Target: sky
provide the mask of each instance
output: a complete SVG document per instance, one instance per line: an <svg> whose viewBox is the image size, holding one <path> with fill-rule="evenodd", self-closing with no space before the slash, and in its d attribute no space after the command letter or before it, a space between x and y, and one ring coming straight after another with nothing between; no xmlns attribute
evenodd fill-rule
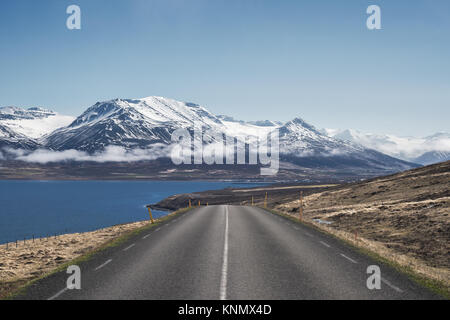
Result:
<svg viewBox="0 0 450 320"><path fill-rule="evenodd" d="M290 120L299 116L319 128L352 128L368 132L415 136L427 136L439 131L450 131L450 2L446 0L389 1L377 0L321 0L309 1L291 0L64 0L1 0L0 5L0 106L42 106L64 114L77 116L96 102L117 98L138 98L155 95L201 104L215 114L226 114L242 120ZM373 3L381 8L381 30L370 30L366 27L367 7ZM68 30L66 8L73 3L81 8L81 30Z"/></svg>

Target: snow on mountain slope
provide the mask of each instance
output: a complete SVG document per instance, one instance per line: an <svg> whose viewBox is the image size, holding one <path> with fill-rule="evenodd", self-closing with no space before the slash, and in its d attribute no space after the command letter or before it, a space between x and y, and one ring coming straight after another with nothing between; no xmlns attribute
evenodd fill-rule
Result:
<svg viewBox="0 0 450 320"><path fill-rule="evenodd" d="M38 143L31 139L19 133L15 132L8 127L3 125L0 122L0 149L5 147L17 149L21 149L32 150L38 148Z"/></svg>
<svg viewBox="0 0 450 320"><path fill-rule="evenodd" d="M339 168L349 167L360 168L369 168L383 170L403 170L411 168L412 164L386 155L377 151L362 146L353 142L336 139L326 135L300 118L297 118L288 122L279 129L280 137L280 149L284 154L283 158L287 161L309 167L332 166Z"/></svg>
<svg viewBox="0 0 450 320"><path fill-rule="evenodd" d="M232 136L253 144L259 139L265 141L268 134L275 129L279 130L280 153L284 162L309 167L345 168L346 170L361 169L387 170L396 171L410 168L415 165L385 155L352 142L336 139L321 132L300 118L284 123L266 120L253 122L237 121L227 116L216 116L203 107L193 103L181 102L171 99L153 96L140 99L117 99L96 103L73 121L70 117L61 116L51 111L40 108L31 108L27 110L16 108L3 108L0 114L0 139L1 145L12 146L20 142L16 147L30 149L45 148L52 152L61 152L72 151L98 155L111 147L123 150L151 150L153 146L166 146L172 144L171 135L174 130L181 128L187 129L192 134L194 124L201 124L204 131L204 143L213 143L225 136ZM66 124L49 133L53 127L60 126L65 120Z"/></svg>
<svg viewBox="0 0 450 320"><path fill-rule="evenodd" d="M356 144L336 139L323 134L311 125L301 119L297 118L282 125L278 122L266 121L250 122L238 121L226 116L215 116L203 107L192 103L187 103L160 97L148 97L141 99L118 99L97 103L88 109L67 127L61 128L46 136L44 142L47 147L54 150L66 150L75 149L91 153L101 151L110 146L116 146L128 149L145 149L157 144L167 145L171 144L171 133L178 128L185 128L191 132L195 123L200 123L204 130L208 129L211 133L204 141L214 142L218 136L233 136L252 144L259 139L265 139L269 132L279 128L280 140L280 152L287 160L306 166L337 166L349 168L356 167L361 168L368 167L385 170L400 170L410 168L411 164L382 154Z"/></svg>
<svg viewBox="0 0 450 320"><path fill-rule="evenodd" d="M324 133L334 138L346 141L350 141L381 152L394 157L413 162L423 164L429 164L448 160L448 155L450 152L450 134L445 132L440 132L431 136L422 138L408 137L401 137L393 135L385 135L366 133L350 129L343 130L335 129L323 129Z"/></svg>
<svg viewBox="0 0 450 320"><path fill-rule="evenodd" d="M48 134L61 127L64 127L70 124L75 118L71 116L64 116L52 111L37 107L26 109L15 107L2 107L0 110L0 124L3 126L8 128L12 131L28 138L36 140Z"/></svg>
<svg viewBox="0 0 450 320"><path fill-rule="evenodd" d="M413 162L418 163L425 165L427 165L450 160L450 152L438 151L429 151L431 152L427 152L416 158L415 158Z"/></svg>
<svg viewBox="0 0 450 320"><path fill-rule="evenodd" d="M233 121L222 121L223 127L223 132L228 135L236 137L243 140L247 137L247 142L254 142L258 138L265 137L272 131L279 126L259 126L249 123L245 123Z"/></svg>
<svg viewBox="0 0 450 320"><path fill-rule="evenodd" d="M187 103L161 97L148 97L141 99L119 99L103 102L99 102L89 108L69 126L55 131L47 137L45 143L49 148L58 150L73 149L92 151L100 150L109 145L116 145L131 148L137 147L142 148L158 143L169 144L171 140L171 134L175 129L182 128L192 129L195 122L201 123L205 129L222 126L221 121L203 107L192 103Z"/></svg>

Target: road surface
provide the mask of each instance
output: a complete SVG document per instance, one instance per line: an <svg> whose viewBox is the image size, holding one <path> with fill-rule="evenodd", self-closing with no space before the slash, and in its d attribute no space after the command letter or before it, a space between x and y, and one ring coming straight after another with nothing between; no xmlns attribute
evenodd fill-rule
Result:
<svg viewBox="0 0 450 320"><path fill-rule="evenodd" d="M431 299L439 298L426 289L419 286L402 274L355 251L339 241L303 225L255 207L232 206L210 206L195 209L181 214L130 239L118 246L104 250L79 265L81 272L81 289L66 290L66 281L69 276L65 271L54 274L33 284L19 299L216 299L291 299ZM379 265L381 272L381 289L368 290L366 282L369 276L366 269L372 265Z"/></svg>

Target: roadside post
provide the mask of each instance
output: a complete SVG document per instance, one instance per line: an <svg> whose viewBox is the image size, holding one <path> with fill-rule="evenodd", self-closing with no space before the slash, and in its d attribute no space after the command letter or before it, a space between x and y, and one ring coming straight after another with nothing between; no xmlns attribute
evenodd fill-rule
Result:
<svg viewBox="0 0 450 320"><path fill-rule="evenodd" d="M200 208L201 204L200 199L198 202L198 205Z"/></svg>
<svg viewBox="0 0 450 320"><path fill-rule="evenodd" d="M193 207L191 205L191 200L189 198L189 208Z"/></svg>
<svg viewBox="0 0 450 320"><path fill-rule="evenodd" d="M154 221L152 215L151 208L149 205L147 206L148 210L150 219L152 224L154 223Z"/></svg>
<svg viewBox="0 0 450 320"><path fill-rule="evenodd" d="M254 206L254 198L252 195L251 205Z"/></svg>

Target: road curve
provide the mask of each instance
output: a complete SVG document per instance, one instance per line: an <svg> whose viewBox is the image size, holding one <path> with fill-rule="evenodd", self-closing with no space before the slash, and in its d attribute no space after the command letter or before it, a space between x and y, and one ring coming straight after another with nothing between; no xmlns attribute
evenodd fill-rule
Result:
<svg viewBox="0 0 450 320"><path fill-rule="evenodd" d="M66 281L69 276L66 272L59 272L36 282L16 299L187 299L191 300L240 299L280 299L284 300L307 299L435 299L439 297L416 284L403 275L355 251L336 239L285 218L254 207L230 206L210 206L195 209L181 214L130 239L118 246L104 250L79 265L81 272L81 289L66 290ZM381 270L381 289L368 290L366 283L368 277L367 266L378 265Z"/></svg>

